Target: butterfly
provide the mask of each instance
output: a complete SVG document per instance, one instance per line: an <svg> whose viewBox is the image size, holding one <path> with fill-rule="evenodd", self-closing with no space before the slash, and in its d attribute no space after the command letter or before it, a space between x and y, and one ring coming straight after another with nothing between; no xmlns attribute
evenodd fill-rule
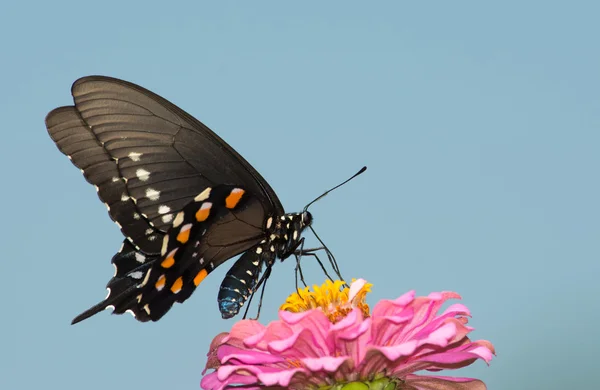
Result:
<svg viewBox="0 0 600 390"><path fill-rule="evenodd" d="M313 222L307 207L300 213L286 213L279 199L269 184L243 157L205 125L167 100L133 83L105 76L90 76L76 80L71 89L74 105L55 108L46 116L46 126L50 136L57 146L95 187L111 218L119 227L125 238L120 250L111 258L116 272L107 284L108 296L103 300L74 318L73 325L110 307L114 314L132 313L138 321L157 321L167 313L176 301L181 303L188 299L204 278L225 261L241 254L226 275L218 293L218 307L224 319L235 316L257 287L267 278L276 259L284 259L295 253L303 242L300 234Z"/></svg>

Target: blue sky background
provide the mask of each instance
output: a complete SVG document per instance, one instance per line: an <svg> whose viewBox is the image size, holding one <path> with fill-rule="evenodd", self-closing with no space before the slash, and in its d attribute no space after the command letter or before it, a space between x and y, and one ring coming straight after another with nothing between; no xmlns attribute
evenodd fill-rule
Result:
<svg viewBox="0 0 600 390"><path fill-rule="evenodd" d="M416 2L386 1L371 3L352 1L304 2L116 2L39 1L4 4L0 13L0 95L2 188L0 202L3 207L1 281L2 303L0 379L1 389L198 389L210 338L234 324L220 319L216 303L217 289L228 267L216 270L184 305L177 305L160 323L140 324L128 316L111 316L106 311L74 327L70 319L105 296L104 286L114 271L109 261L122 240L94 191L45 133L44 116L54 107L71 104L70 84L82 75L105 74L135 82L167 98L207 124L247 158L271 183L288 211L296 211L321 192L367 164L368 173L312 207L316 229L334 251L347 277L364 277L374 284L370 303L414 289L422 295L441 290L457 290L473 314L474 338L490 339L499 353L489 368L480 361L460 374L482 378L491 389L539 389L588 388L597 382L600 269L599 263L600 65L598 3L590 1ZM261 320L274 320L277 307L293 289L293 263L278 264L269 285ZM307 259L305 266L310 282L322 283L321 271Z"/></svg>

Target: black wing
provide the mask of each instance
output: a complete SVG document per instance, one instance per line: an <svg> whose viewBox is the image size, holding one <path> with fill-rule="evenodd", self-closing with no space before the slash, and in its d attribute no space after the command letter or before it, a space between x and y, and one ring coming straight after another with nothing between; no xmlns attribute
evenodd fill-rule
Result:
<svg viewBox="0 0 600 390"><path fill-rule="evenodd" d="M222 185L206 189L187 205L175 216L170 229L161 243L161 253L153 255L142 253L131 246L127 239L121 251L112 259L115 266L115 275L107 285L109 292L105 299L76 317L73 324L81 321L109 307L114 308L113 314L121 314L129 310L139 321L158 320L177 302L182 303L189 297L204 278L222 263L254 246L264 239L264 228L266 211L256 196L238 187L227 185Z"/></svg>
<svg viewBox="0 0 600 390"><path fill-rule="evenodd" d="M203 124L176 106L152 92L129 82L102 76L92 76L79 79L71 86L75 105L57 108L47 115L46 124L50 135L60 149L82 171L88 182L96 186L99 197L108 207L110 216L120 227L124 235L142 252L152 254L160 252L164 234L168 230L175 215L205 188L219 184L233 184L242 186L259 200L268 215L284 213L283 207L271 187L251 165L223 140Z"/></svg>

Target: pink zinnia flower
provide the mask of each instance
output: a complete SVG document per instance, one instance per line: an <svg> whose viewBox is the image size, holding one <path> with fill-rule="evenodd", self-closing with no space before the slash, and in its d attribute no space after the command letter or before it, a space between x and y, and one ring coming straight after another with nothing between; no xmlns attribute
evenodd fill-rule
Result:
<svg viewBox="0 0 600 390"><path fill-rule="evenodd" d="M253 320L243 320L235 324L229 334L220 334L213 341L206 368L217 369L203 378L201 388L210 390L242 385L247 389L275 388L298 389L358 389L473 390L486 389L485 384L478 379L443 376L416 375L417 370L437 371L464 367L479 359L489 362L495 352L492 343L482 340L472 342L466 335L474 329L467 326L468 309L462 304L451 305L442 314L437 313L447 299L461 299L458 294L451 292L432 293L426 297L418 297L411 291L394 300L383 300L376 304L371 314L364 300L371 285L360 279L340 291L343 282L328 282L311 293L307 288L289 297L279 313L280 319L265 326Z"/></svg>

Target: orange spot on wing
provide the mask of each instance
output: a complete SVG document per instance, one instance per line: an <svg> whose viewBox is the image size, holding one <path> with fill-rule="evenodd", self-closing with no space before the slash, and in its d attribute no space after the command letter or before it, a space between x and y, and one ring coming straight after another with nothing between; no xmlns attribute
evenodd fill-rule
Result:
<svg viewBox="0 0 600 390"><path fill-rule="evenodd" d="M177 236L177 241L178 241L183 244L185 244L189 239L191 227L191 225L185 225Z"/></svg>
<svg viewBox="0 0 600 390"><path fill-rule="evenodd" d="M161 275L158 279L155 284L156 289L158 290L162 290L163 286L164 287L166 280L165 276L163 275Z"/></svg>
<svg viewBox="0 0 600 390"><path fill-rule="evenodd" d="M225 202L227 208L232 209L236 207L245 192L244 190L237 188L231 191L230 195L226 198Z"/></svg>
<svg viewBox="0 0 600 390"><path fill-rule="evenodd" d="M177 250L177 248L172 251L169 254L161 263L161 266L164 268L168 268L172 267L175 263L175 261L174 257Z"/></svg>
<svg viewBox="0 0 600 390"><path fill-rule="evenodd" d="M177 278L173 284L170 289L173 293L178 293L181 289L183 285L183 281L181 276L178 278Z"/></svg>
<svg viewBox="0 0 600 390"><path fill-rule="evenodd" d="M204 269L199 272L198 273L194 279L194 282L195 286L198 286L204 279L208 274L208 272Z"/></svg>
<svg viewBox="0 0 600 390"><path fill-rule="evenodd" d="M196 219L198 222L202 222L206 220L208 218L212 204L210 203L203 203L201 208L197 211L195 215Z"/></svg>

